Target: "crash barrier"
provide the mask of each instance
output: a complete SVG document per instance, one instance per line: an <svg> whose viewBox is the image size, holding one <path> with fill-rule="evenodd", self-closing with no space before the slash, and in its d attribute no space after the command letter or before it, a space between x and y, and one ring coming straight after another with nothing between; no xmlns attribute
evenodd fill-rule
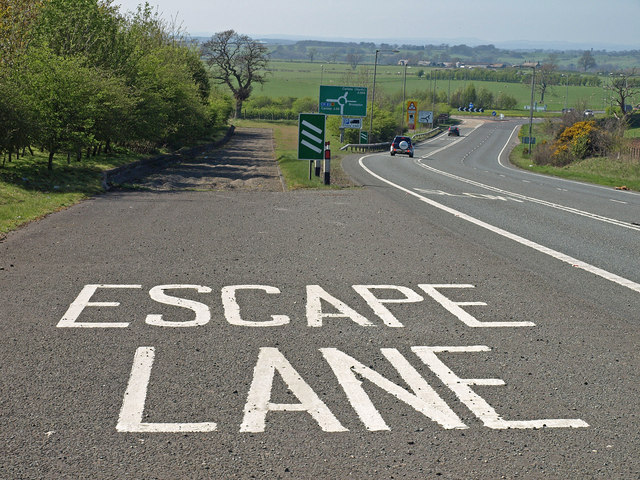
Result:
<svg viewBox="0 0 640 480"><path fill-rule="evenodd" d="M364 144L348 144L343 146L340 150L344 150L349 149L353 152L383 151L390 148L391 142L382 142L384 143Z"/></svg>
<svg viewBox="0 0 640 480"><path fill-rule="evenodd" d="M390 148L391 142L382 142L384 143L364 144L348 144L343 146L340 150L345 150L350 149L351 152L371 152L388 150ZM441 132L443 130L440 128L435 128L427 132L416 134L411 137L413 143L416 143L434 136Z"/></svg>
<svg viewBox="0 0 640 480"><path fill-rule="evenodd" d="M227 143L231 138L235 130L235 126L231 125L223 138L215 142L203 145L199 145L194 147L181 149L173 153L160 155L144 159L128 164L117 167L103 172L102 185L103 189L107 191L111 189L115 184L122 183L128 178L133 177L138 169L153 167L157 168L174 163L179 163L183 158L201 155L207 151L217 148Z"/></svg>

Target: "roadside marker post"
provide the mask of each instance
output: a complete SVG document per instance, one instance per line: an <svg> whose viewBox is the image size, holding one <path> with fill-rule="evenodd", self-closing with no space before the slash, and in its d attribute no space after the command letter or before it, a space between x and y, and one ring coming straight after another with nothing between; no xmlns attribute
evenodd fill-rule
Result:
<svg viewBox="0 0 640 480"><path fill-rule="evenodd" d="M324 185L330 185L330 163L331 155L330 146L330 142L325 142L324 161Z"/></svg>

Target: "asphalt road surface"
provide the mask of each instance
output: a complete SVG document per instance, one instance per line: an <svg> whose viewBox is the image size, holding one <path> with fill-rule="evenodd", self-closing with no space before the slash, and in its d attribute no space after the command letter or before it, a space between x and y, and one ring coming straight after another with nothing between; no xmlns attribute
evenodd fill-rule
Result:
<svg viewBox="0 0 640 480"><path fill-rule="evenodd" d="M439 137L418 147L415 159L382 154L345 160L345 168L365 187L335 191L119 191L100 196L12 233L0 245L0 379L0 478L409 478L595 478L640 479L639 449L638 272L638 196L532 176L499 166L498 157L516 125L506 123L463 126L461 139Z"/></svg>

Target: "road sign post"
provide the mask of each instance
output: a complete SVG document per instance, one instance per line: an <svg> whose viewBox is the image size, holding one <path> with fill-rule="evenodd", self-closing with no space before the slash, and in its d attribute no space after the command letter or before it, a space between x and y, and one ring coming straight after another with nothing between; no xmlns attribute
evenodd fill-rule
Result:
<svg viewBox="0 0 640 480"><path fill-rule="evenodd" d="M418 119L419 123L428 124L432 124L433 122L433 111L419 111L418 114Z"/></svg>
<svg viewBox="0 0 640 480"><path fill-rule="evenodd" d="M415 130L416 117L417 113L417 105L415 101L407 101L407 128L410 130Z"/></svg>
<svg viewBox="0 0 640 480"><path fill-rule="evenodd" d="M367 113L367 87L331 86L320 86L319 107L319 113L327 115L337 115L359 117L366 117Z"/></svg>

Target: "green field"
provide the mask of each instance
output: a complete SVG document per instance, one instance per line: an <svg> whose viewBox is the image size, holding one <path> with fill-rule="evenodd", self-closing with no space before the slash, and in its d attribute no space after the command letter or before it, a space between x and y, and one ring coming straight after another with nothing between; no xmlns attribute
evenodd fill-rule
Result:
<svg viewBox="0 0 640 480"><path fill-rule="evenodd" d="M349 64L327 64L303 62L271 61L270 66L270 73L265 84L256 86L253 92L254 96L281 97L318 97L320 85L355 85L372 84L373 64L361 65L354 71ZM409 66L407 70L406 83L406 97L410 98L412 93L430 91L435 87L439 93L449 94L472 83L478 89L484 87L496 96L502 92L510 95L517 99L519 108L524 110L524 106L530 104L531 90L530 85L511 83L463 80L450 80L451 70L439 69L435 81L424 77L419 79L418 73L421 69L426 73L437 69ZM554 86L548 89L544 99L550 111L560 111L565 105L565 96L569 107L575 106L578 101L584 103L586 107L596 111L604 110L608 105L607 93L602 87ZM404 83L404 72L401 66L378 65L376 70L376 96L383 93L389 95L402 94ZM539 93L534 100L539 101Z"/></svg>

